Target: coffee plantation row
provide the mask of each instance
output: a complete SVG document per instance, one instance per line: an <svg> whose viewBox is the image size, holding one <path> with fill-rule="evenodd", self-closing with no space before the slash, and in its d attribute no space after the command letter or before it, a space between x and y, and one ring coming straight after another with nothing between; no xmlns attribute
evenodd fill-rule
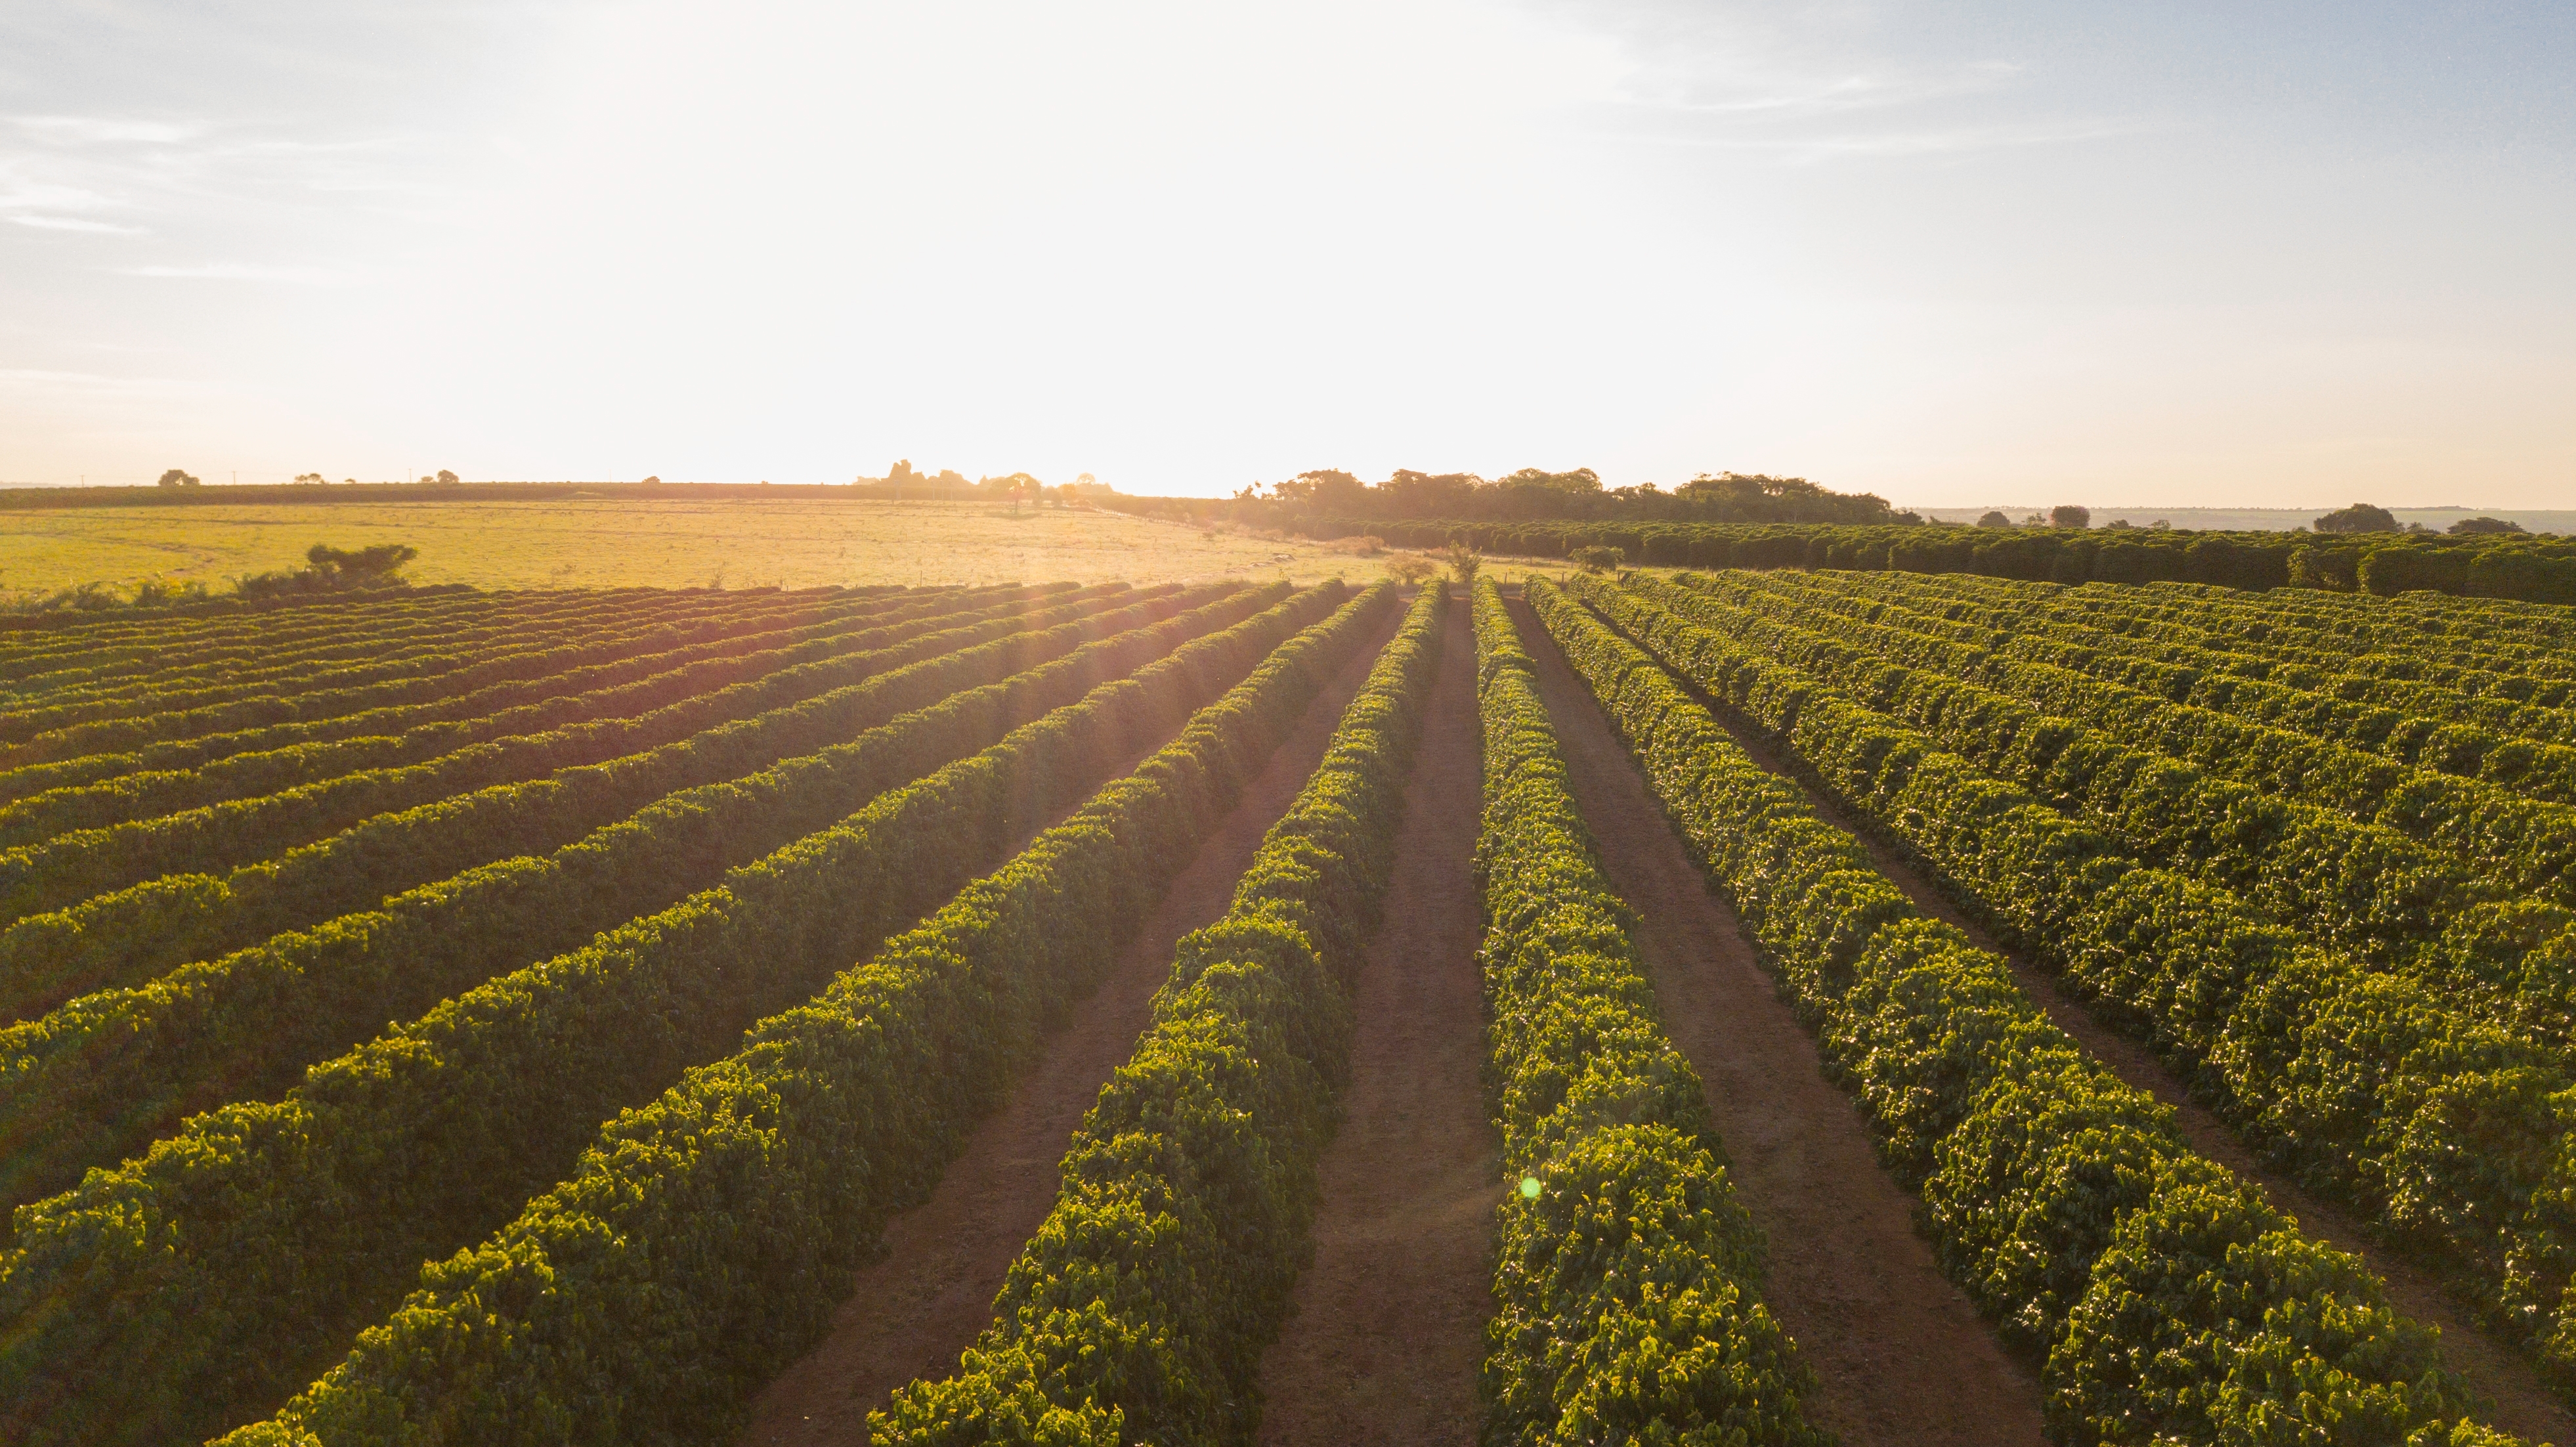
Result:
<svg viewBox="0 0 2576 1447"><path fill-rule="evenodd" d="M1262 807L1225 899L1161 954L1147 1025L1056 1153L1052 1209L1011 1255L982 1328L938 1369L866 1404L877 1443L1244 1444L1262 1430L1266 1355L1292 1325L1355 1069L1355 1003L1380 931L1438 679L1466 675L1480 743L1482 826L1444 867L1471 877L1482 934L1456 951L1482 982L1484 1119L1494 1158L1469 1437L1505 1443L1830 1443L1839 1381L1818 1374L1767 1269L1776 1241L1713 1123L1711 1075L1668 1030L1652 954L1595 841L1601 830L1671 830L1797 1014L1955 1289L2035 1379L2048 1435L2065 1443L2518 1443L2353 1245L2444 1272L2548 1391L2576 1394L2576 623L2549 605L2292 589L2046 582L1888 569L1586 575L1514 588L1242 585L482 593L447 589L66 622L0 634L0 1184L14 1213L0 1260L0 1442L293 1444L734 1441L765 1388L826 1340L891 1221L920 1209L1219 834ZM2009 962L1908 895L1888 848L1980 928L2159 1058L2270 1166L2367 1214L2371 1242L2330 1244L2183 1135L2174 1110L2059 1027ZM1662 815L1608 819L1578 798L1566 728L1633 758ZM1253 786L1304 737L1293 789Z"/></svg>

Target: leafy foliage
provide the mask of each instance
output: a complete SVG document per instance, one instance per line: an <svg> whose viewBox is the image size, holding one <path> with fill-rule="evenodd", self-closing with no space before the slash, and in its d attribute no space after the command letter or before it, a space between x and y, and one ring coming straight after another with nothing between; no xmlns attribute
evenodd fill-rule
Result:
<svg viewBox="0 0 2576 1447"><path fill-rule="evenodd" d="M1799 1397L1813 1385L1786 1334L1758 1298L1765 1244L1734 1194L1695 1071L1663 1030L1630 931L1632 917L1597 868L1531 668L1499 591L1490 579L1473 590L1484 743L1485 813L1476 861L1488 931L1481 954L1493 1049L1491 1072L1508 1174L1522 1182L1499 1209L1495 1316L1482 1375L1488 1444L1574 1444L1636 1440L1821 1445L1833 1439L1805 1423Z"/></svg>
<svg viewBox="0 0 2576 1447"><path fill-rule="evenodd" d="M30 1329L0 1347L0 1394L40 1440L155 1441L259 1413L326 1364L359 1325L391 1308L418 1262L489 1233L571 1165L604 1116L665 1088L688 1067L718 1056L760 1015L794 1005L1004 853L1010 840L1107 774L1115 761L1262 659L1312 598L1273 613L1013 731L998 744L879 797L846 819L728 874L723 885L605 933L587 947L486 983L308 1075L282 1102L225 1106L116 1171L93 1173L76 1192L22 1212L16 1247L0 1261L0 1309ZM936 719L938 746L953 749L969 718Z"/></svg>
<svg viewBox="0 0 2576 1447"><path fill-rule="evenodd" d="M956 1376L911 1384L871 1419L871 1441L908 1447L989 1442L1247 1444L1257 1423L1256 1370L1308 1250L1317 1154L1329 1133L1350 1030L1348 988L1389 875L1419 711L1438 668L1445 589L1425 589L1338 725L1321 765L1264 840L1223 918L1180 942L1172 977L1155 996L1153 1023L1074 1136L1057 1205L1008 1273L994 1322L965 1354Z"/></svg>
<svg viewBox="0 0 2576 1447"><path fill-rule="evenodd" d="M2162 1109L2090 1059L2019 990L2004 962L1918 910L1872 866L1860 842L1820 820L1795 785L1761 768L1659 665L1562 592L1540 582L1530 588L1537 610L1640 757L1652 783L1819 1034L1829 1065L1858 1097L1898 1175L1920 1186L1943 1264L2008 1331L2048 1350L2044 1382L2053 1429L2073 1440L2104 1430L2121 1442L2278 1440L2287 1423L2370 1422L2372 1430L2340 1441L2446 1441L2471 1405L2467 1389L2439 1368L2429 1334L2396 1316L2359 1262L2300 1237L2223 1169L2183 1146ZM2205 1188L2234 1193L2271 1256L2217 1250L2189 1229ZM2130 1390L2141 1363L2163 1373L2159 1391ZM1824 702L1810 684L1800 706Z"/></svg>

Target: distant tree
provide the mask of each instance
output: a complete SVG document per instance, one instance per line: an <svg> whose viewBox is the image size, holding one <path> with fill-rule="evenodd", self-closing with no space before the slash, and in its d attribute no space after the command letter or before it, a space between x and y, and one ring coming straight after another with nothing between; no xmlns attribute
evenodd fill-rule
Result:
<svg viewBox="0 0 2576 1447"><path fill-rule="evenodd" d="M293 481L295 485L304 486L316 486L327 485L327 479L316 471L296 475Z"/></svg>
<svg viewBox="0 0 2576 1447"><path fill-rule="evenodd" d="M2055 528L2081 530L2090 527L2090 514L2087 508L2077 505L2059 505L2052 508L2049 515L2049 525Z"/></svg>
<svg viewBox="0 0 2576 1447"><path fill-rule="evenodd" d="M2400 530L2398 523L2386 508L2358 502L2345 508L2330 512L2315 519L2313 525L2317 532L2332 534L2359 534L2377 532L2395 532Z"/></svg>
<svg viewBox="0 0 2576 1447"><path fill-rule="evenodd" d="M178 468L167 469L159 478L157 484L160 488L193 488L201 485L200 479Z"/></svg>
<svg viewBox="0 0 2576 1447"><path fill-rule="evenodd" d="M1453 578L1463 586L1472 584L1480 571L1482 559L1472 544L1461 538L1452 538L1445 551L1445 559Z"/></svg>
<svg viewBox="0 0 2576 1447"><path fill-rule="evenodd" d="M641 481L641 485L650 486L656 486L661 485L661 479L656 475L649 475Z"/></svg>
<svg viewBox="0 0 2576 1447"><path fill-rule="evenodd" d="M2105 529L2116 530L2127 530L2133 528L2133 523L2125 518L2117 518L2105 524Z"/></svg>
<svg viewBox="0 0 2576 1447"><path fill-rule="evenodd" d="M2523 534L2527 531L2518 523L2508 520L2485 516L2479 516L2461 520L2451 524L2447 531L2450 535L2461 536L2507 534Z"/></svg>
<svg viewBox="0 0 2576 1447"><path fill-rule="evenodd" d="M418 555L415 547L390 542L349 552L320 544L314 545L307 553L308 562L317 570L356 582L386 579Z"/></svg>
<svg viewBox="0 0 2576 1447"><path fill-rule="evenodd" d="M398 569L418 555L414 547L390 542L352 551L317 544L307 551L308 567L245 577L236 580L236 593L246 599L333 592L341 590L405 586Z"/></svg>
<svg viewBox="0 0 2576 1447"><path fill-rule="evenodd" d="M1574 549L1570 555L1572 560L1586 572L1598 573L1616 570L1624 561L1624 551L1615 545L1591 545Z"/></svg>
<svg viewBox="0 0 2576 1447"><path fill-rule="evenodd" d="M944 488L966 488L971 486L969 480L953 469L943 469L929 480L933 485Z"/></svg>
<svg viewBox="0 0 2576 1447"><path fill-rule="evenodd" d="M2037 512L2032 512L2023 522L2022 526L2031 527L2044 527L2050 525L2047 515Z"/></svg>
<svg viewBox="0 0 2576 1447"><path fill-rule="evenodd" d="M460 480L457 474L449 470L441 469L435 476L435 480L442 485L456 485Z"/></svg>
<svg viewBox="0 0 2576 1447"><path fill-rule="evenodd" d="M1976 526L1983 528L2009 528L2014 526L2011 518L2000 510L1988 510L1977 521Z"/></svg>

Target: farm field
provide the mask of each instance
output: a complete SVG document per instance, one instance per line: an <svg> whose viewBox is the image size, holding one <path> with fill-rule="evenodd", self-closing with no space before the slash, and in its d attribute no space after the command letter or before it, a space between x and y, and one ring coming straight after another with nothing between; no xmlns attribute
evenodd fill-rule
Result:
<svg viewBox="0 0 2576 1447"><path fill-rule="evenodd" d="M318 540L349 548L398 541L421 551L408 576L420 583L462 583L484 588L924 585L998 583L1039 577L1084 582L1200 581L1222 577L1367 580L1380 575L1376 562L1305 539L1218 533L1112 512L1032 507L1016 516L1006 504L816 499L803 488L779 499L552 498L536 501L74 507L0 510L0 594L37 594L102 580L128 589L142 579L207 583L294 566Z"/></svg>
<svg viewBox="0 0 2576 1447"><path fill-rule="evenodd" d="M43 1443L1394 1444L2576 1444L2576 613L2522 602L1875 571L1494 569L1399 587L1370 560L1227 534L1070 511L1014 523L957 505L722 503L731 535L684 544L684 520L546 504L443 574L436 508L329 507L329 536L420 545L420 583L212 611L42 616L0 639L0 1443ZM773 549L772 587L653 587L652 538L695 567ZM225 539L224 572L291 562L308 522L272 507ZM226 508L94 509L108 549ZM513 573L555 548L603 570L574 584ZM839 527L869 508L886 540L870 565ZM954 572L889 577L897 546Z"/></svg>

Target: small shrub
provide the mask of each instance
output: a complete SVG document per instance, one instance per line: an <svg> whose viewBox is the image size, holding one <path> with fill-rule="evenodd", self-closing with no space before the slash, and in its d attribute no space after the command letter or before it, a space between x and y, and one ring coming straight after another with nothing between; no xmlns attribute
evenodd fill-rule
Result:
<svg viewBox="0 0 2576 1447"><path fill-rule="evenodd" d="M1575 549L1570 555L1571 559L1586 572L1599 573L1614 571L1625 562L1624 550L1616 546L1602 545L1591 545Z"/></svg>

